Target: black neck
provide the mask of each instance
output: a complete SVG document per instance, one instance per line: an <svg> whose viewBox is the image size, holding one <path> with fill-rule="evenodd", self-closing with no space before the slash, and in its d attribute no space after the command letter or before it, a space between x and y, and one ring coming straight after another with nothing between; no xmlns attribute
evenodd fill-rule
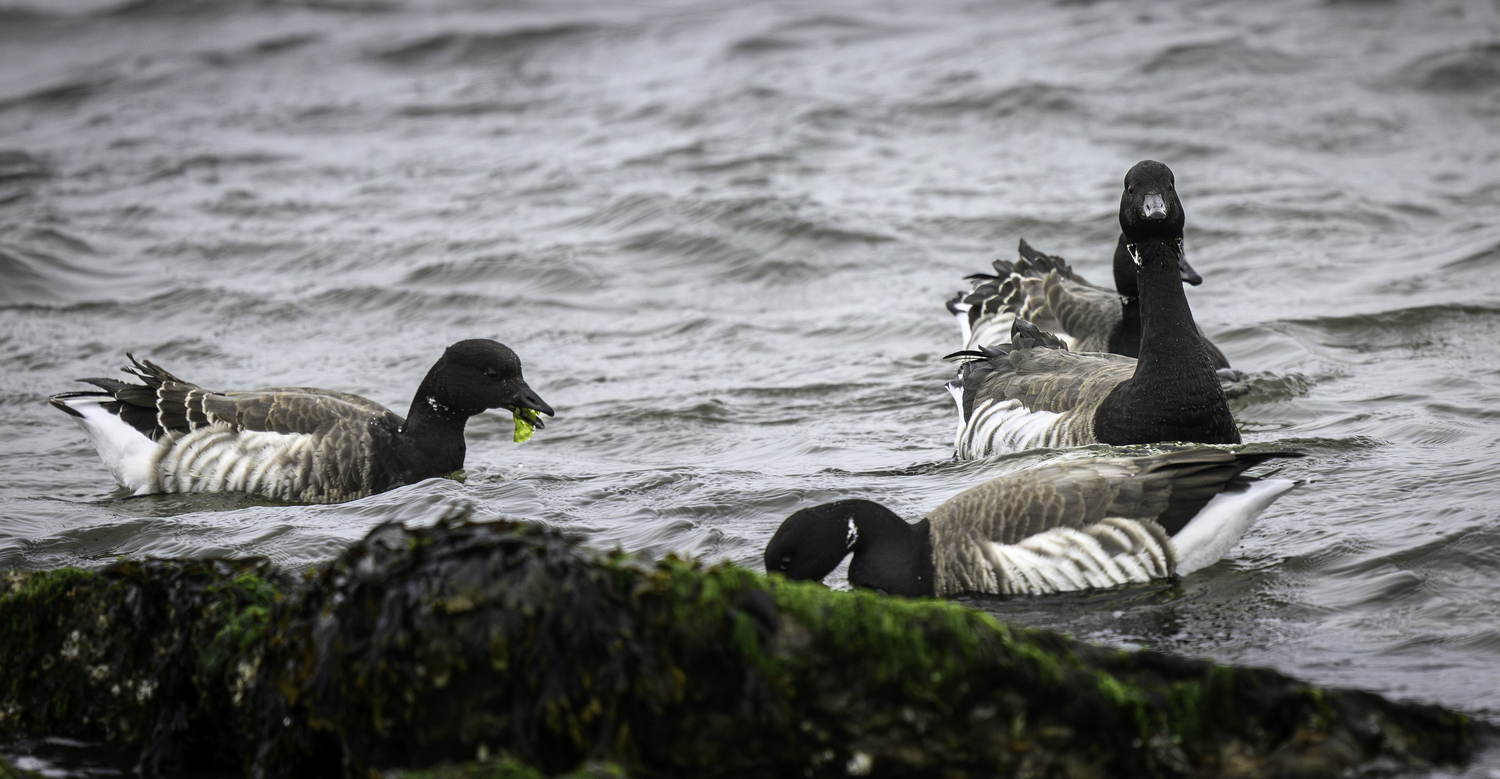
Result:
<svg viewBox="0 0 1500 779"><path fill-rule="evenodd" d="M934 590L929 524L927 519L912 525L887 512L882 514L862 514L854 518L859 537L853 549L853 557L849 567L848 578L851 585L879 590L893 595L910 596L933 596Z"/></svg>
<svg viewBox="0 0 1500 779"><path fill-rule="evenodd" d="M1180 242L1168 240L1150 240L1130 245L1133 256L1139 258L1138 282L1141 338L1136 376L1170 375L1175 381L1198 374L1206 375L1217 386L1217 377L1202 345L1180 276Z"/></svg>
<svg viewBox="0 0 1500 779"><path fill-rule="evenodd" d="M1139 288L1136 265L1123 232L1117 242L1112 264L1116 290L1120 296L1122 318L1119 327L1111 335L1107 349L1112 353L1136 358L1140 351L1141 329Z"/></svg>
<svg viewBox="0 0 1500 779"><path fill-rule="evenodd" d="M1140 352L1142 328L1139 297L1127 297L1123 295L1120 298L1122 316L1119 326L1111 336L1108 348L1111 353L1137 358Z"/></svg>
<svg viewBox="0 0 1500 779"><path fill-rule="evenodd" d="M1138 267L1140 328L1138 363L1133 377L1115 388L1095 413L1094 434L1099 442L1118 445L1167 441L1192 441L1204 443L1238 443L1240 439L1212 363L1200 337L1180 279L1180 238L1163 236L1132 243L1129 248Z"/></svg>
<svg viewBox="0 0 1500 779"><path fill-rule="evenodd" d="M1138 298L1137 270L1127 245L1126 239L1122 231L1118 240L1112 262L1112 269L1117 292L1124 298L1132 300Z"/></svg>
<svg viewBox="0 0 1500 779"><path fill-rule="evenodd" d="M420 389L413 401L407 418L401 429L401 437L398 449L404 466L413 480L448 474L463 468L466 452L464 429L471 414L445 407Z"/></svg>

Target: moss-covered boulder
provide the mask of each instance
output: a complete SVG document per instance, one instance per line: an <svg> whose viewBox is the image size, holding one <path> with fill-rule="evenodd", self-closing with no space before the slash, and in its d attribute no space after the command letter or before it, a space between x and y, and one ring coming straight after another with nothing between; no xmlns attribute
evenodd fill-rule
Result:
<svg viewBox="0 0 1500 779"><path fill-rule="evenodd" d="M237 710L221 696L242 696L250 679L239 664L249 647L263 641L265 620L278 591L293 582L262 560L189 562L156 560L124 562L97 572L70 569L0 575L0 735L56 736L141 745L139 770L149 775L172 771L185 761L235 759L232 718Z"/></svg>
<svg viewBox="0 0 1500 779"><path fill-rule="evenodd" d="M1463 762L1473 750L1476 725L1460 714L1363 693L1316 688L1267 669L1241 669L1160 654L1104 649L1045 632L1013 629L960 604L831 591L736 568L588 553L562 534L534 525L453 520L423 530L383 525L331 563L292 583L258 562L133 562L95 573L68 571L9 575L0 598L0 677L0 735L64 735L138 744L146 774L169 770L177 760L218 756L243 766L248 776L365 775L393 768L419 769L469 760L554 774L610 762L632 775L673 776L1325 776L1377 759L1418 766Z"/></svg>

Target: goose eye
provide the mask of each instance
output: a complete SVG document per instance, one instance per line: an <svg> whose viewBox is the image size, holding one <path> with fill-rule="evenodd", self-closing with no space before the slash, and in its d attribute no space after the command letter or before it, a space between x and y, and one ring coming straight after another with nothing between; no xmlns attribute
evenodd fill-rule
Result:
<svg viewBox="0 0 1500 779"><path fill-rule="evenodd" d="M786 555L781 558L779 562L779 567L784 570L791 564L793 557L790 555Z"/></svg>
<svg viewBox="0 0 1500 779"><path fill-rule="evenodd" d="M484 372L485 376L491 379L499 379L499 373L498 369L492 367L490 368L486 368Z"/></svg>

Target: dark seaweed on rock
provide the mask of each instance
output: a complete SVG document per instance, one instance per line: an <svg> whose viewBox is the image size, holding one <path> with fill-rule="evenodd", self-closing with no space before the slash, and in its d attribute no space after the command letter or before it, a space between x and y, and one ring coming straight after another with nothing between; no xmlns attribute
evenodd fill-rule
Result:
<svg viewBox="0 0 1500 779"><path fill-rule="evenodd" d="M287 714L261 717L253 776L276 776L286 767L332 753L367 766L424 765L475 753L479 747L510 750L548 770L561 770L630 742L620 730L630 719L632 701L679 698L682 674L660 648L643 644L627 599L629 578L580 556L564 536L523 525L479 524L454 532L416 532L385 524L324 570L279 608L272 626L275 636L260 681L260 710ZM280 727L288 716L295 725Z"/></svg>
<svg viewBox="0 0 1500 779"><path fill-rule="evenodd" d="M146 776L216 753L236 756L248 777L366 775L382 769L422 769L494 754L551 773L610 762L637 776L825 776L1326 776L1380 758L1416 766L1461 762L1472 752L1474 727L1465 716L1431 706L1389 702L1375 695L1315 688L1266 669L1239 669L1149 652L1134 653L1081 644L1056 634L1011 628L958 604L830 590L726 566L705 567L671 558L651 565L620 554L594 555L556 531L521 523L473 523L456 516L429 528L382 527L297 585L271 575L261 563L129 563L97 574L73 570L10 575L0 600L0 736L66 735L139 745ZM421 775L492 775L437 768Z"/></svg>
<svg viewBox="0 0 1500 779"><path fill-rule="evenodd" d="M291 582L262 559L236 561L180 562L158 560L120 563L95 573L70 568L35 574L9 573L0 587L0 736L53 736L141 745L137 771L149 776L171 773L188 764L237 762L233 720L249 680L243 662L251 645L263 640L265 619L278 589Z"/></svg>

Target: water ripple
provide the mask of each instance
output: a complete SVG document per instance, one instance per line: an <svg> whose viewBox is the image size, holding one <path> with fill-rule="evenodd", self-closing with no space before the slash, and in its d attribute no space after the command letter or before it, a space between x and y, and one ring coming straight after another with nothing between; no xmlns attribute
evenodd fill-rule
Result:
<svg viewBox="0 0 1500 779"><path fill-rule="evenodd" d="M581 39L603 29L600 25L588 23L562 23L537 25L489 32L443 32L431 34L376 52L372 55L375 59L394 65L433 67L440 66L481 66L522 59L545 47L561 45L578 45Z"/></svg>
<svg viewBox="0 0 1500 779"><path fill-rule="evenodd" d="M1141 72L1148 74L1177 71L1190 72L1195 79L1207 75L1232 76L1241 74L1276 75L1299 72L1307 67L1298 57L1270 47L1254 47L1237 37L1229 39L1177 44L1166 47L1140 67Z"/></svg>
<svg viewBox="0 0 1500 779"><path fill-rule="evenodd" d="M1444 50L1425 55L1402 67L1393 77L1396 83L1412 88L1435 93L1472 93L1491 90L1500 85L1500 43L1483 43L1461 48Z"/></svg>

